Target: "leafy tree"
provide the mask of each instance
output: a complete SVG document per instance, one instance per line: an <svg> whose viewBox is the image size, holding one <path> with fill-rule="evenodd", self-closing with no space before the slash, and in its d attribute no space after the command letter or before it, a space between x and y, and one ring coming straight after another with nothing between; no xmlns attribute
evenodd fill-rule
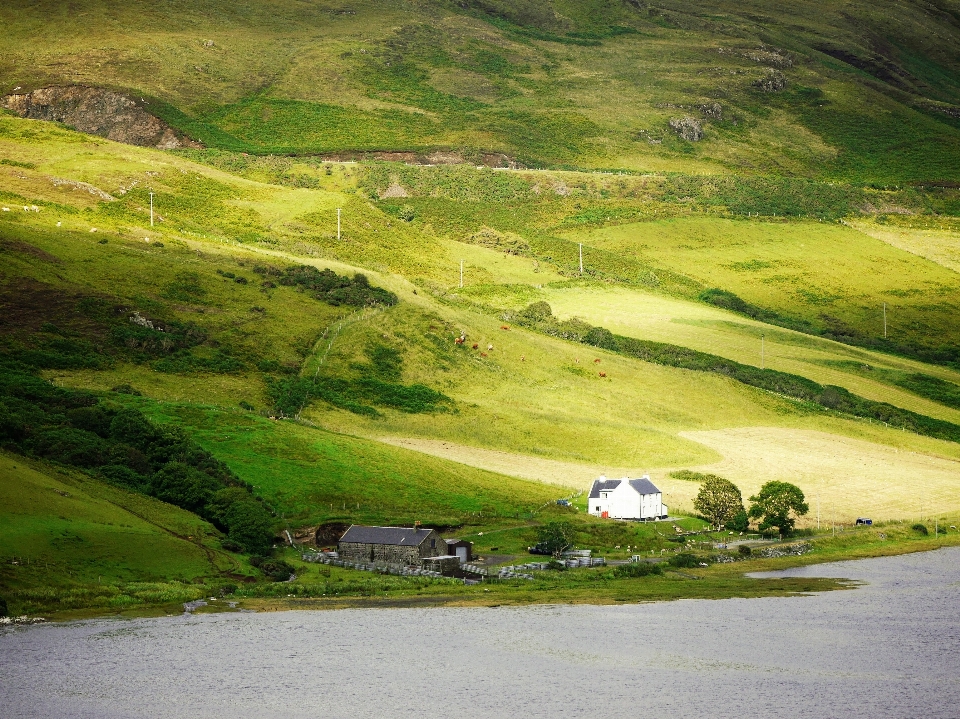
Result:
<svg viewBox="0 0 960 719"><path fill-rule="evenodd" d="M727 521L725 525L728 529L739 532L746 532L749 528L749 518L745 509L741 507L739 511L729 520Z"/></svg>
<svg viewBox="0 0 960 719"><path fill-rule="evenodd" d="M732 482L719 476L710 474L706 476L693 503L694 509L719 528L726 522L730 520L743 510L743 505L741 492Z"/></svg>
<svg viewBox="0 0 960 719"><path fill-rule="evenodd" d="M6 600L0 597L0 617L4 617L8 616L8 606Z"/></svg>
<svg viewBox="0 0 960 719"><path fill-rule="evenodd" d="M556 558L560 558L564 552L573 546L574 531L572 525L567 522L551 522L538 528L538 547Z"/></svg>
<svg viewBox="0 0 960 719"><path fill-rule="evenodd" d="M760 532L772 528L777 528L781 534L789 534L793 529L797 516L805 515L809 510L802 490L793 484L777 481L771 481L764 484L757 495L750 497L751 506L749 512L749 517L762 519L759 526Z"/></svg>
<svg viewBox="0 0 960 719"><path fill-rule="evenodd" d="M151 482L151 493L154 497L192 512L199 513L204 508L213 492L217 489L216 482L208 475L187 464L180 462L169 462L154 475Z"/></svg>
<svg viewBox="0 0 960 719"><path fill-rule="evenodd" d="M272 545L274 520L266 508L244 489L239 487L229 487L215 492L206 508L211 520L227 531L229 540L250 554L266 554Z"/></svg>

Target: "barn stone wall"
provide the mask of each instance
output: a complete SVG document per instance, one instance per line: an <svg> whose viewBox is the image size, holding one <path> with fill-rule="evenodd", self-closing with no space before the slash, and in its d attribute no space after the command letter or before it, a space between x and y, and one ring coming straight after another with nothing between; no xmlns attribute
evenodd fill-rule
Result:
<svg viewBox="0 0 960 719"><path fill-rule="evenodd" d="M391 544L340 542L338 546L339 557L344 560L362 562L384 562L394 564L419 564L423 557L440 556L446 553L446 544L437 532L432 531L419 546L395 545ZM431 541L435 543L431 548Z"/></svg>

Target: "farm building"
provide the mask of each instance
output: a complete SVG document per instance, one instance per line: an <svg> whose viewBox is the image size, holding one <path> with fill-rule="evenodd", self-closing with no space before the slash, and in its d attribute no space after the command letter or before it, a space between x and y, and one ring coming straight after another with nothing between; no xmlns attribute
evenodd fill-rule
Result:
<svg viewBox="0 0 960 719"><path fill-rule="evenodd" d="M588 510L591 515L607 518L635 520L665 519L668 514L668 507L662 503L662 492L651 482L647 475L639 479L624 478L620 479L608 479L602 476L593 483L588 500Z"/></svg>
<svg viewBox="0 0 960 719"><path fill-rule="evenodd" d="M472 560L472 543L465 540L455 539L445 539L447 547L447 553L457 557L461 564Z"/></svg>
<svg viewBox="0 0 960 719"><path fill-rule="evenodd" d="M447 542L434 530L417 527L379 527L352 525L341 537L338 543L338 553L340 558L349 561L372 562L381 562L395 564L419 564L426 558L448 554Z"/></svg>

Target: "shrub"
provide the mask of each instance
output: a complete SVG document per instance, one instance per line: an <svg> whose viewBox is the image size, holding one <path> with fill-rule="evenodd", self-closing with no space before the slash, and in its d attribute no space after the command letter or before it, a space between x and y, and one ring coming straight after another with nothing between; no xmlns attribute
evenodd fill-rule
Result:
<svg viewBox="0 0 960 719"><path fill-rule="evenodd" d="M268 578L275 582L286 582L294 572L294 568L283 560L268 558L262 560L258 567Z"/></svg>
<svg viewBox="0 0 960 719"><path fill-rule="evenodd" d="M251 404L243 400L239 401L239 407L247 411L252 411L256 408Z"/></svg>
<svg viewBox="0 0 960 719"><path fill-rule="evenodd" d="M0 617L4 617L8 616L8 606L6 600L0 596Z"/></svg>
<svg viewBox="0 0 960 719"><path fill-rule="evenodd" d="M694 554L687 552L682 552L667 559L670 566L678 568L694 568L699 565L700 561Z"/></svg>
<svg viewBox="0 0 960 719"><path fill-rule="evenodd" d="M658 564L643 562L639 562L619 566L614 569L614 576L620 578L634 578L655 575L662 575L662 567Z"/></svg>
<svg viewBox="0 0 960 719"><path fill-rule="evenodd" d="M929 535L929 530L924 524L920 523L915 523L917 524L912 525L911 529L925 536Z"/></svg>
<svg viewBox="0 0 960 719"><path fill-rule="evenodd" d="M737 550L739 554L743 557L748 557L752 555L752 550L750 546L746 545L739 545Z"/></svg>
<svg viewBox="0 0 960 719"><path fill-rule="evenodd" d="M115 393L126 394L134 396L142 396L141 392L133 387L129 383L126 383L115 386L110 390Z"/></svg>

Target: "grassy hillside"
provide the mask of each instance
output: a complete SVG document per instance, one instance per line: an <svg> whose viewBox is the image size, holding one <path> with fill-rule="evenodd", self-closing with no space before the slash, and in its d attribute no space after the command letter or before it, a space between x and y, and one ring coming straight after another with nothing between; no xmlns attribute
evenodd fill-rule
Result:
<svg viewBox="0 0 960 719"><path fill-rule="evenodd" d="M952 2L915 7L885 1L840 8L808 0L772 10L766 2L636 3L605 1L428 2L405 4L366 0L345 6L321 0L307 4L286 0L257 3L105 3L85 0L66 8L55 2L6 2L0 14L4 27L0 84L5 91L59 84L87 84L117 88L146 99L151 110L212 147L265 153L452 149L477 159L484 153L504 153L531 164L785 174L882 183L955 181L960 137L955 111L960 101L957 9ZM679 138L668 122L687 115L704 124L704 139L693 143Z"/></svg>
<svg viewBox="0 0 960 719"><path fill-rule="evenodd" d="M0 525L0 544L3 548L0 583L11 607L22 612L61 611L94 605L120 610L148 603L175 603L195 599L227 581L237 582L251 571L240 558L220 549L215 528L195 515L162 502L134 494L75 472L52 469L11 454L0 455L0 497L3 509Z"/></svg>

